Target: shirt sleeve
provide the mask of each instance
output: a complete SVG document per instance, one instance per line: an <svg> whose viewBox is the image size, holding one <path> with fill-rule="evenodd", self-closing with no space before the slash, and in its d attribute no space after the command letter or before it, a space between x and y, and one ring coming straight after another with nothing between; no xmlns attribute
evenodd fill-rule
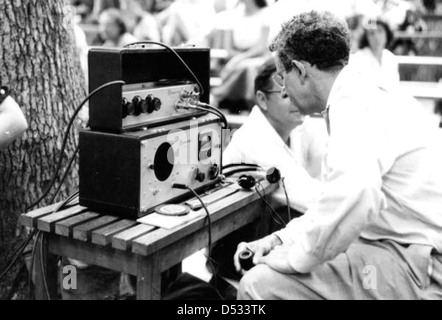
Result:
<svg viewBox="0 0 442 320"><path fill-rule="evenodd" d="M304 216L291 222L286 228L276 234L284 244L291 244L289 259L290 263L294 270L301 273L309 273L322 263L331 260L347 249L352 242L358 238L365 226L376 218L386 199L381 191L382 181L378 158L379 151L380 137L375 128L370 114L361 102L349 97L335 101L336 108L330 110L331 134L327 153L324 159L324 181L321 192L320 199L308 210Z"/></svg>

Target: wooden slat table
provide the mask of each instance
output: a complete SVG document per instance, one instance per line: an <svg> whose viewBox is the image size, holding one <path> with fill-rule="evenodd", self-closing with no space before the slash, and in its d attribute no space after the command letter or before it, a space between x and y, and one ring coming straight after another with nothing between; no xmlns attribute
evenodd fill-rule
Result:
<svg viewBox="0 0 442 320"><path fill-rule="evenodd" d="M36 229L44 233L44 243L42 252L36 249L36 299L43 300L47 298L40 260L42 254L46 256L45 270L47 275L47 286L52 296L56 296L57 288L57 269L55 256L66 257L137 277L137 300L161 300L161 286L162 274L179 265L182 261L208 244L207 219L205 215L173 230L162 229L140 224L134 221L97 213L78 205L53 214L56 204L22 215L20 221L23 226ZM208 206L211 215L213 243L246 225L252 223L265 212L265 207L257 192L245 191L235 184L229 188L238 188L237 192ZM266 194L273 192L277 186L262 182Z"/></svg>

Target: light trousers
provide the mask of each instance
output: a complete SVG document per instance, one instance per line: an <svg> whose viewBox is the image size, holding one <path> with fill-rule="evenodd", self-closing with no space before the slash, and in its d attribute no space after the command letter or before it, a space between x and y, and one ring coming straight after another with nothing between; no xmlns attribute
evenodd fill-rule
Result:
<svg viewBox="0 0 442 320"><path fill-rule="evenodd" d="M308 274L298 274L288 275L277 272L265 265L259 265L247 273L241 280L238 295L238 300L382 300L431 300L442 299L442 256L432 251L431 247L419 245L402 246L392 241L378 241L374 242L361 240L351 246L346 252L341 254L331 261L323 264Z"/></svg>

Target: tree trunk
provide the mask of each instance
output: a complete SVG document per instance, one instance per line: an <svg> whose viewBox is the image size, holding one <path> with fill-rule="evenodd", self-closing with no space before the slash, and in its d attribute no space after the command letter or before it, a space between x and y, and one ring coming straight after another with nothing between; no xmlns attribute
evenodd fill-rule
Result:
<svg viewBox="0 0 442 320"><path fill-rule="evenodd" d="M21 107L28 121L29 129L22 137L14 142L8 149L0 151L0 254L15 241L18 215L40 197L46 189L55 172L56 164L61 152L62 140L69 121L76 107L85 95L84 80L76 50L72 23L67 0L0 0L0 83L10 87L13 97ZM78 184L78 169L76 161L59 195L59 199L64 198L76 191ZM70 136L67 147L63 155L63 165L56 184L57 187L69 160L73 153L78 142L78 123ZM51 193L39 206L47 205L56 188L53 188ZM0 259L0 267L4 263Z"/></svg>

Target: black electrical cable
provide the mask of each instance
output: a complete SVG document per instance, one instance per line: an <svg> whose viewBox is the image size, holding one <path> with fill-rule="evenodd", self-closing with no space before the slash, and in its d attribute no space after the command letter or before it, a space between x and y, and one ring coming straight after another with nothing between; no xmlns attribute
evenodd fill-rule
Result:
<svg viewBox="0 0 442 320"><path fill-rule="evenodd" d="M50 202L50 203L54 203L56 198L58 195L66 179L75 160L79 152L79 146L77 146L73 156L71 158L63 176L58 187L53 196Z"/></svg>
<svg viewBox="0 0 442 320"><path fill-rule="evenodd" d="M37 234L31 255L30 268L29 276L28 281L28 291L29 299L31 299L32 293L32 277L36 251L37 247L36 245L38 242L38 238L43 234L39 231L35 231L32 237L31 238L36 234ZM59 211L64 209L78 196L79 192L76 192L70 196L53 210L52 214L59 212ZM44 283L47 283L46 276L45 272L44 274L43 272L43 279ZM49 300L50 298L48 289L46 292L48 296ZM43 255L41 253L41 264L43 259ZM43 240L42 238L41 243L42 245ZM41 270L44 270L43 266ZM42 248L39 249L42 250Z"/></svg>
<svg viewBox="0 0 442 320"><path fill-rule="evenodd" d="M201 102L197 102L197 106L201 107L204 109L211 110L218 113L220 116L222 120L225 125L225 128L228 128L228 121L224 114L218 109L213 106L210 105L206 103Z"/></svg>
<svg viewBox="0 0 442 320"><path fill-rule="evenodd" d="M285 182L285 178L282 178L281 180L282 184L286 199L287 209L288 216L289 222L292 220L291 211L290 201L287 190Z"/></svg>
<svg viewBox="0 0 442 320"><path fill-rule="evenodd" d="M211 259L208 259L210 266L212 270L215 282L216 282L217 276L216 278L215 270L214 266L213 266L211 257L212 255L212 223L210 213L207 207L207 206L202 199L197 193L194 189L186 185L182 185L176 184L172 186L174 187L173 188L186 190L190 191L201 204L205 211L207 216L208 224L208 255ZM217 288L215 283L214 288L221 300L225 300L221 294Z"/></svg>
<svg viewBox="0 0 442 320"><path fill-rule="evenodd" d="M53 213L56 213L63 209L66 209L70 207L69 205L77 196L78 198L79 193L78 191L76 192L70 196L53 211Z"/></svg>
<svg viewBox="0 0 442 320"><path fill-rule="evenodd" d="M285 226L287 225L282 218L275 210L267 200L263 194L262 195L258 188L258 184L263 189L264 189L260 183L257 183L257 185L255 188L255 189L257 193L266 205L271 211L271 215L274 221L279 225L283 227L287 227Z"/></svg>
<svg viewBox="0 0 442 320"><path fill-rule="evenodd" d="M35 256L36 251L37 247L36 245L37 239L36 239L32 248L32 250L30 260L30 268L28 276L28 297L31 301L32 297L32 280L34 264ZM38 232L37 235L38 237Z"/></svg>
<svg viewBox="0 0 442 320"><path fill-rule="evenodd" d="M192 105L187 105L185 106L177 106L177 108L186 109L192 109L201 111L208 112L220 118L223 123L224 127L224 128L228 128L228 124L227 120L223 114L219 112L209 109L203 108L205 107L200 107Z"/></svg>
<svg viewBox="0 0 442 320"><path fill-rule="evenodd" d="M223 166L223 170L226 169L232 168L235 167L247 167L258 168L262 168L262 167L256 164L250 164L246 163L242 164L236 163L232 163L234 164L231 164Z"/></svg>
<svg viewBox="0 0 442 320"><path fill-rule="evenodd" d="M102 90L108 87L118 84L124 85L126 83L123 81L114 81L107 83L93 91L77 108L71 118L65 133L61 150L60 156L55 173L49 186L43 195L33 204L25 209L28 211L40 203L48 194L54 185L59 171L60 171L64 152L67 142L69 136L69 132L77 116L86 103L96 94ZM11 255L11 259L6 263L4 268L0 276L0 279L2 279L17 261L23 253L26 247L35 235L35 231L33 231L19 248ZM59 191L63 183L66 178L70 168L72 165L78 152L79 148L78 146L74 155L71 160L65 173L61 181L60 185L55 194L51 202L53 202Z"/></svg>
<svg viewBox="0 0 442 320"><path fill-rule="evenodd" d="M206 205L199 195L196 192L193 188L186 186L186 189L190 191L199 201L203 207L206 213L208 221L208 231L209 235L208 246L208 254L210 258L209 261L212 271L214 274L214 282L215 280L214 288L218 295L222 300L224 300L223 296L221 294L218 290L216 285L217 277L215 273L215 269L212 263L212 224L211 220L210 213Z"/></svg>
<svg viewBox="0 0 442 320"><path fill-rule="evenodd" d="M262 171L258 168L244 168L242 169L237 169L230 171L226 173L223 170L223 174L227 177L229 177L235 174L245 172L255 172Z"/></svg>
<svg viewBox="0 0 442 320"><path fill-rule="evenodd" d="M35 232L31 232L31 233L25 241L19 247L16 251L16 253L11 255L11 260L6 263L0 276L0 280L2 280L21 256L21 255L26 247L32 239L35 234Z"/></svg>
<svg viewBox="0 0 442 320"><path fill-rule="evenodd" d="M55 173L47 189L41 197L34 203L30 206L25 209L28 211L39 204L43 199L47 196L54 185L61 167L63 159L63 155L67 144L67 141L69 137L69 133L72 126L77 116L86 103L96 94L104 89L114 85L124 85L126 82L119 80L117 81L113 81L105 84L95 90L90 94L88 96L79 106L75 111L71 118L67 128L65 134L62 145L59 159L57 165Z"/></svg>
<svg viewBox="0 0 442 320"><path fill-rule="evenodd" d="M183 65L188 71L197 83L200 88L201 92L202 96L203 95L205 91L203 86L198 78L187 64L179 55L174 49L167 45L163 43L154 41L140 41L142 42L137 42L126 45L124 48L129 48L132 46L147 44L156 45L160 46L166 49L176 56L177 58Z"/></svg>
<svg viewBox="0 0 442 320"><path fill-rule="evenodd" d="M47 277L46 268L45 263L46 265L46 256L44 251L45 243L45 235L42 231L41 233L40 248L40 264L41 268L42 276L43 283L46 295L47 295L48 300L51 300L51 296L50 295L48 286L47 281Z"/></svg>

